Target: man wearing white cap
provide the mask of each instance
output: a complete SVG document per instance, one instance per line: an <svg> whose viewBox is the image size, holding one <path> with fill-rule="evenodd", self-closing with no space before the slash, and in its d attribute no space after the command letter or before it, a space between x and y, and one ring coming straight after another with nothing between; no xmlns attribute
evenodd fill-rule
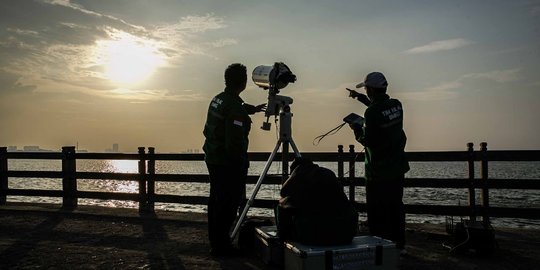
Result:
<svg viewBox="0 0 540 270"><path fill-rule="evenodd" d="M390 98L386 93L388 83L384 75L379 72L373 72L368 74L363 82L359 83L356 87L366 89L367 96L350 89L350 97L357 99L368 106L364 114L365 120L365 126L351 125L357 141L365 147L366 200L367 204L368 226L371 234L396 242L398 248L403 249L405 242L405 214L402 200L404 175L410 168L404 152L407 138L403 129L403 111L400 100Z"/></svg>

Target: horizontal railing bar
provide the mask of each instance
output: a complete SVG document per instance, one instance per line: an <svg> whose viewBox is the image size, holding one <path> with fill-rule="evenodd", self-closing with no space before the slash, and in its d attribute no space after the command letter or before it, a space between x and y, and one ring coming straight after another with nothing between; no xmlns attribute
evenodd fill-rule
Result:
<svg viewBox="0 0 540 270"><path fill-rule="evenodd" d="M489 206L488 212L490 217L513 218L536 219L540 219L540 208L513 208L501 207L497 207ZM483 213L482 209L480 209L479 213Z"/></svg>
<svg viewBox="0 0 540 270"><path fill-rule="evenodd" d="M448 179L426 178L406 178L404 182L404 187L430 188L468 188L470 180L466 179Z"/></svg>
<svg viewBox="0 0 540 270"><path fill-rule="evenodd" d="M59 160L59 162L62 158L62 153L60 152L7 152L6 155L7 159L37 159L50 160L48 159L55 160Z"/></svg>
<svg viewBox="0 0 540 270"><path fill-rule="evenodd" d="M153 156L151 157L157 161L173 161L177 160L188 161L204 161L204 154L200 153L179 154L171 153L159 153L151 155ZM310 159L314 161L325 161L334 162L337 160L338 154L333 152L303 152L302 156ZM251 152L247 154L250 161L267 161L271 153L265 152ZM282 153L277 153L273 161L276 162L282 160ZM289 154L289 159L292 160L294 159L294 154ZM344 156L348 155L347 152Z"/></svg>
<svg viewBox="0 0 540 270"><path fill-rule="evenodd" d="M489 161L540 161L540 150L490 150L486 152L486 156Z"/></svg>
<svg viewBox="0 0 540 270"><path fill-rule="evenodd" d="M9 171L6 173L8 177L19 178L62 178L63 176L62 172L58 171Z"/></svg>
<svg viewBox="0 0 540 270"><path fill-rule="evenodd" d="M460 151L448 151L444 152L407 152L405 153L408 160L414 162L422 162L449 161L447 162L456 161L468 161L469 157L468 156L468 152Z"/></svg>
<svg viewBox="0 0 540 270"><path fill-rule="evenodd" d="M149 198L155 202L168 203L190 204L199 205L204 205L208 204L208 197L200 196L182 196L178 195L160 194L156 194L152 196Z"/></svg>
<svg viewBox="0 0 540 270"><path fill-rule="evenodd" d="M200 153L157 153L150 156L157 161L176 161L180 160L185 161L204 161L204 154Z"/></svg>
<svg viewBox="0 0 540 270"><path fill-rule="evenodd" d="M17 196L34 196L53 197L62 197L64 193L60 190L46 190L26 189L7 189L5 192L6 195Z"/></svg>
<svg viewBox="0 0 540 270"><path fill-rule="evenodd" d="M487 187L490 189L520 189L524 190L529 189L540 190L540 179L491 179L491 178L487 180ZM481 180L475 181L475 185L477 188L482 187L482 182Z"/></svg>
<svg viewBox="0 0 540 270"><path fill-rule="evenodd" d="M277 175L273 175L267 174L265 178L263 180L263 184L274 185L281 185L282 183L282 178L281 174ZM259 176L260 175L251 175L247 177L246 183L251 184L256 184L258 180Z"/></svg>
<svg viewBox="0 0 540 270"><path fill-rule="evenodd" d="M111 160L139 160L142 156L136 153L75 153L75 158L79 160Z"/></svg>
<svg viewBox="0 0 540 270"><path fill-rule="evenodd" d="M461 216L468 216L470 213L470 208L467 206L442 205L425 205L409 204L405 204L405 212L408 214L419 214L438 215Z"/></svg>
<svg viewBox="0 0 540 270"><path fill-rule="evenodd" d="M157 194L151 197L155 203L176 203L185 204L204 205L208 205L208 197L200 196L187 196L173 195ZM252 207L262 208L273 209L277 203L277 200L265 199L255 199L253 203Z"/></svg>
<svg viewBox="0 0 540 270"><path fill-rule="evenodd" d="M198 174L156 174L152 175L147 175L147 179L154 179L155 182L184 183L209 183L209 177L208 175Z"/></svg>
<svg viewBox="0 0 540 270"><path fill-rule="evenodd" d="M113 200L117 200L138 201L139 199L139 194L137 193L132 193L110 192L105 192L83 191L77 191L77 194L78 198L92 199Z"/></svg>

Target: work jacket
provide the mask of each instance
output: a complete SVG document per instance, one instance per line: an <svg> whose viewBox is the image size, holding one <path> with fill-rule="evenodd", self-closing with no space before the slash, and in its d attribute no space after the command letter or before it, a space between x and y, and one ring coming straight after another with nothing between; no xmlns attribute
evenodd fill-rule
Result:
<svg viewBox="0 0 540 270"><path fill-rule="evenodd" d="M365 172L367 180L376 179L391 179L401 176L409 170L409 165L404 152L407 138L403 129L403 111L401 102L396 99L392 99L386 94L376 94L370 105L366 110L364 115L365 119L365 127L354 129L356 140L365 146Z"/></svg>
<svg viewBox="0 0 540 270"><path fill-rule="evenodd" d="M249 142L248 137L251 127L251 120L243 104L243 100L236 94L224 91L213 98L209 105L206 122L203 133L206 139L203 147L206 163L217 165L249 166L249 162L247 157L247 153Z"/></svg>

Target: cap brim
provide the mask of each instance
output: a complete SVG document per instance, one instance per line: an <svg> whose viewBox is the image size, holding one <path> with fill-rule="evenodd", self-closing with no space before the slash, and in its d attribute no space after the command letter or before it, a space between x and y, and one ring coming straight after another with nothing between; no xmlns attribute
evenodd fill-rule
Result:
<svg viewBox="0 0 540 270"><path fill-rule="evenodd" d="M365 87L365 83L363 82L358 84L357 83L356 88L360 88Z"/></svg>

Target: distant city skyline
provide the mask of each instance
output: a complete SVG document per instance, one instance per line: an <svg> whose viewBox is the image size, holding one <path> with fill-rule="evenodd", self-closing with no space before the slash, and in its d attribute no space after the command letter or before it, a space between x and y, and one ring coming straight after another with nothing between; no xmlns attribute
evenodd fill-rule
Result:
<svg viewBox="0 0 540 270"><path fill-rule="evenodd" d="M15 145L4 146L0 146L1 147L6 147L8 152L25 151L31 152L40 151L61 151L63 147L70 146L74 146L78 152L110 152L114 153L125 152L138 152L138 147L134 149L121 149L119 143L114 143L111 148L106 148L102 150L96 149L91 149L79 148L78 145L65 145L50 149L44 148L38 145L25 145L20 148L19 146ZM189 148L179 151L181 153L201 153L203 149L194 149ZM139 146L142 147L153 147L151 146ZM158 152L162 152L159 149Z"/></svg>
<svg viewBox="0 0 540 270"><path fill-rule="evenodd" d="M400 99L404 108L404 128L408 137L406 151L465 150L467 142L473 142L478 150L480 142L488 142L488 149L540 149L540 125L536 125L540 96L540 0L431 1L352 0L334 1L313 0L287 1L227 1L207 0L193 1L137 0L94 1L82 0L22 0L0 2L0 146L39 145L44 148L56 150L69 145L92 151L113 150L112 143L120 144L119 151L137 151L137 147L155 147L157 152L181 152L187 149L201 149L204 139L202 132L210 99L224 88L223 72L229 64L239 62L248 67L248 88L240 95L246 103L257 104L266 103L268 92L252 84L251 71L257 66L285 62L299 79L280 92L293 98L293 137L300 151L336 151L338 145L354 145L362 151L348 126L314 146L313 139L340 124L348 113L363 114L366 107L348 97L345 88L353 88L371 71L382 71L388 79L390 96ZM270 132L259 129L265 116L256 113L253 117L249 151L270 152L276 143L276 124Z"/></svg>

